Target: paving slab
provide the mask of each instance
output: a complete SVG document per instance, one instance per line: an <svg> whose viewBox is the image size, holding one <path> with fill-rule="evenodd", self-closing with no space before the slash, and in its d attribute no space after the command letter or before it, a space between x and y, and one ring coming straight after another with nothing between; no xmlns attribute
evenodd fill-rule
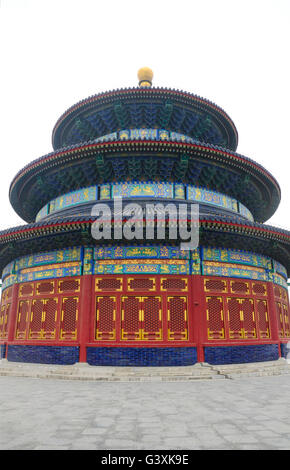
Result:
<svg viewBox="0 0 290 470"><path fill-rule="evenodd" d="M62 450L125 450L158 450L178 449L187 450L244 450L249 449L290 450L290 374L258 376L240 376L234 379L216 380L143 382L123 381L67 380L10 376L0 376L1 399L0 410L1 419L0 436L0 449L13 450L57 449Z"/></svg>

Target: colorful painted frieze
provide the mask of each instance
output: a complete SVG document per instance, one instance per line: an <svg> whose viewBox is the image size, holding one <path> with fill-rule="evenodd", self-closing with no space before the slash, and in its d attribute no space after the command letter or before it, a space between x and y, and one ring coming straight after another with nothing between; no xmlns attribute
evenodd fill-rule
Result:
<svg viewBox="0 0 290 470"><path fill-rule="evenodd" d="M79 264L72 266L64 267L58 266L60 267L50 269L46 269L35 271L22 272L18 274L17 282L21 283L24 282L45 279L62 277L71 276L76 276L81 275L81 263L77 263Z"/></svg>
<svg viewBox="0 0 290 470"><path fill-rule="evenodd" d="M21 258L15 261L15 271L19 271L24 268L29 267L44 265L54 263L59 263L73 261L77 261L81 259L81 247L73 247L71 248L58 250L51 252L41 253Z"/></svg>
<svg viewBox="0 0 290 470"><path fill-rule="evenodd" d="M149 140L174 141L192 143L196 142L192 138L180 133L175 132L171 132L167 130L163 129L149 128L135 128L133 129L123 129L117 132L112 133L96 138L94 142L107 142L117 140Z"/></svg>
<svg viewBox="0 0 290 470"><path fill-rule="evenodd" d="M47 204L37 213L36 218L36 222L47 216L49 213L49 204Z"/></svg>
<svg viewBox="0 0 290 470"><path fill-rule="evenodd" d="M2 291L8 287L9 287L17 282L17 275L15 274L10 274L3 280L2 285Z"/></svg>
<svg viewBox="0 0 290 470"><path fill-rule="evenodd" d="M232 211L238 212L238 205L236 200L220 193L203 188L196 187L189 185L187 188L187 199L192 200L198 202L219 206Z"/></svg>
<svg viewBox="0 0 290 470"><path fill-rule="evenodd" d="M268 281L268 274L264 269L260 268L250 267L231 264L219 263L209 262L205 261L203 264L203 275L219 276L232 277L245 278L259 280Z"/></svg>
<svg viewBox="0 0 290 470"><path fill-rule="evenodd" d="M159 182L125 182L123 183L114 183L112 186L112 198L117 197L148 197L173 198L173 183Z"/></svg>
<svg viewBox="0 0 290 470"><path fill-rule="evenodd" d="M112 198L111 193L111 184L109 183L104 184L100 185L100 200L108 200Z"/></svg>
<svg viewBox="0 0 290 470"><path fill-rule="evenodd" d="M111 260L99 260L95 262L94 274L142 274L146 273L155 274L189 274L189 260L155 260L141 259L137 262L133 260L114 260L114 264Z"/></svg>
<svg viewBox="0 0 290 470"><path fill-rule="evenodd" d="M272 273L271 276L271 280L272 282L281 286L287 289L288 289L287 280L281 275L277 273Z"/></svg>
<svg viewBox="0 0 290 470"><path fill-rule="evenodd" d="M240 250L224 249L219 248L215 248L201 247L202 260L215 261L225 262L232 263L238 263L261 267L271 270L272 266L271 258Z"/></svg>
<svg viewBox="0 0 290 470"><path fill-rule="evenodd" d="M185 199L185 188L184 184L180 183L174 183L174 198L177 199Z"/></svg>
<svg viewBox="0 0 290 470"><path fill-rule="evenodd" d="M2 280L7 276L13 273L15 269L15 261L10 262L7 266L3 269L2 276Z"/></svg>
<svg viewBox="0 0 290 470"><path fill-rule="evenodd" d="M252 214L243 204L239 203L239 213L243 216L249 220L254 221L253 215Z"/></svg>
<svg viewBox="0 0 290 470"><path fill-rule="evenodd" d="M190 253L189 251L184 251L179 249L179 247L161 246L128 246L130 247L122 246L115 246L111 247L94 247L94 259L135 259L143 258L178 259L189 259Z"/></svg>
<svg viewBox="0 0 290 470"><path fill-rule="evenodd" d="M52 202L54 203L53 212L61 210L68 207L73 206L87 202L97 200L97 189L96 185L91 187L85 188L75 191L69 193L59 197ZM50 208L50 214L52 211Z"/></svg>
<svg viewBox="0 0 290 470"><path fill-rule="evenodd" d="M273 261L273 266L275 273L279 274L280 275L287 281L288 277L286 268L280 263L274 260Z"/></svg>

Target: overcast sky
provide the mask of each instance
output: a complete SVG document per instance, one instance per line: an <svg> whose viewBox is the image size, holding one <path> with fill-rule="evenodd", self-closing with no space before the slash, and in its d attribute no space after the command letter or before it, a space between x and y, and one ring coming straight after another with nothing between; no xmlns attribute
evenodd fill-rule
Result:
<svg viewBox="0 0 290 470"><path fill-rule="evenodd" d="M99 92L117 88L138 86L137 71L141 66L149 66L154 72L153 86L169 87L188 91L213 101L227 112L236 125L239 135L238 152L262 164L279 182L282 193L282 201L276 213L267 223L290 229L289 205L290 201L290 154L289 150L290 68L290 0L148 0L139 2L132 0L0 0L1 88L0 122L1 144L0 194L1 200L0 230L25 223L15 213L8 200L9 186L16 173L29 162L52 151L51 135L54 124L63 112L76 102Z"/></svg>

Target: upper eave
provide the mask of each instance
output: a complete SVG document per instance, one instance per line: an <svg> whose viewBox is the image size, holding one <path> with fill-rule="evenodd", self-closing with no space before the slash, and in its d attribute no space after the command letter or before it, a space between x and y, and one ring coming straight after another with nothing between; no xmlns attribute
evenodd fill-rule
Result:
<svg viewBox="0 0 290 470"><path fill-rule="evenodd" d="M215 117L220 124L226 131L228 143L225 146L235 151L238 144L238 133L235 124L225 111L214 103L206 99L192 93L174 89L159 87L144 88L140 87L134 88L125 88L106 91L93 95L82 100L73 105L64 112L57 121L52 132L52 145L54 149L60 149L64 144L64 136L71 123L89 110L101 108L105 106L117 104L129 101L137 103L139 100L153 102L162 100L164 102L169 101L188 108L197 109L201 111L206 112Z"/></svg>

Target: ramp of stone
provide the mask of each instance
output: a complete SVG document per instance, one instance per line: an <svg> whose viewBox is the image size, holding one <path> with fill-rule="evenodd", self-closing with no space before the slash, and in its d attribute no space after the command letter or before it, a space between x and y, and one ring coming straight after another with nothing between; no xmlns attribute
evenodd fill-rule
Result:
<svg viewBox="0 0 290 470"><path fill-rule="evenodd" d="M234 364L217 366L213 366L206 363L199 363L191 366L177 367L116 367L94 366L80 363L68 366L40 364L8 362L4 359L0 361L0 376L24 377L54 379L75 380L136 382L149 381L187 381L202 380L225 379L231 379L254 376L258 376L281 375L290 374L290 365L288 360L280 359L276 361L262 362L246 364Z"/></svg>

